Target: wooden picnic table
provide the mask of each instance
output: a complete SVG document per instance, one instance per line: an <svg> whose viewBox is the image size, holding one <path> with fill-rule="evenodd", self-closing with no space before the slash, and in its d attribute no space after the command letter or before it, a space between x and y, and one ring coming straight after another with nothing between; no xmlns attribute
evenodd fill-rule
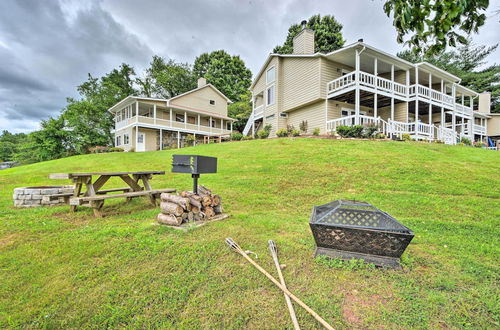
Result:
<svg viewBox="0 0 500 330"><path fill-rule="evenodd" d="M49 174L49 179L68 179L73 181L74 185L74 192L69 196L55 195L52 197L68 197L71 212L75 212L78 206L83 206L92 207L95 216L102 217L101 209L106 199L117 198L126 198L128 202L133 197L148 196L152 204L156 206L156 200L162 192L175 192L175 189L152 189L149 182L154 175L164 175L166 171L137 171L135 172L99 172L77 173L53 173ZM126 183L127 187L123 188L106 189L102 189L111 177L118 177ZM107 195L109 192L120 192L124 193ZM81 190L85 185L86 191ZM142 180L143 186L139 185ZM97 177L95 181L92 178Z"/></svg>

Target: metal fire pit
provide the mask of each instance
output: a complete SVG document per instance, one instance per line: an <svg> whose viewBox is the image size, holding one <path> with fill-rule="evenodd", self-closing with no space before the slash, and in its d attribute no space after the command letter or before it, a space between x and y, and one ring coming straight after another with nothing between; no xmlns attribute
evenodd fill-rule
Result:
<svg viewBox="0 0 500 330"><path fill-rule="evenodd" d="M400 257L414 236L413 232L388 214L365 202L346 200L338 200L319 206L313 207L310 223L311 229L317 246L315 255L325 255L331 257L340 258L345 260L354 258L361 259L379 266L394 268L400 268Z"/></svg>
<svg viewBox="0 0 500 330"><path fill-rule="evenodd" d="M217 173L217 157L212 157L196 155L173 155L172 168L172 172L177 173L191 173L193 180L193 191L196 195L198 192L198 179L202 173Z"/></svg>

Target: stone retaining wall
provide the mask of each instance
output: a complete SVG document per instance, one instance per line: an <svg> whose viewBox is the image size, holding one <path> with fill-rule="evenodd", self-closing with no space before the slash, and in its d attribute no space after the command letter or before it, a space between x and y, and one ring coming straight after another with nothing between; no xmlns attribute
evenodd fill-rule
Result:
<svg viewBox="0 0 500 330"><path fill-rule="evenodd" d="M14 204L15 207L35 207L57 205L62 205L66 204L64 197L60 197L53 200L49 199L49 195L65 193L73 193L75 187L68 185L64 186L53 186L25 187L15 188L13 196Z"/></svg>

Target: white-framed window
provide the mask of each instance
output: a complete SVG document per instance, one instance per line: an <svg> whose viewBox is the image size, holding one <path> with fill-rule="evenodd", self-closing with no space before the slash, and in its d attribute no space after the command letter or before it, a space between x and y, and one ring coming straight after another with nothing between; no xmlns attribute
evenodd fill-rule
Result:
<svg viewBox="0 0 500 330"><path fill-rule="evenodd" d="M268 88L267 87L266 94L266 105L271 105L275 103L275 86L273 85Z"/></svg>
<svg viewBox="0 0 500 330"><path fill-rule="evenodd" d="M282 112L280 114L281 119L282 118L288 118L288 113Z"/></svg>
<svg viewBox="0 0 500 330"><path fill-rule="evenodd" d="M274 66L270 68L266 71L266 84L269 84L274 82L275 80L275 75L276 71Z"/></svg>
<svg viewBox="0 0 500 330"><path fill-rule="evenodd" d="M209 101L210 105L215 105L215 100L211 100Z"/></svg>
<svg viewBox="0 0 500 330"><path fill-rule="evenodd" d="M185 119L184 115L182 114L176 114L175 116L175 120L178 122L184 123Z"/></svg>
<svg viewBox="0 0 500 330"><path fill-rule="evenodd" d="M116 136L116 146L117 146L121 145L121 136Z"/></svg>
<svg viewBox="0 0 500 330"><path fill-rule="evenodd" d="M129 143L129 134L124 134L123 137L123 143L126 145L130 144Z"/></svg>

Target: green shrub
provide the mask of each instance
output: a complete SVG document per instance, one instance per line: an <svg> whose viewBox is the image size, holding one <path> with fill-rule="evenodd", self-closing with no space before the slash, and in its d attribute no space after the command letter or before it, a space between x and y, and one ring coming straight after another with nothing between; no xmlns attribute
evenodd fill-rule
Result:
<svg viewBox="0 0 500 330"><path fill-rule="evenodd" d="M111 147L110 149L109 147L109 152L124 152L124 149L120 147Z"/></svg>
<svg viewBox="0 0 500 330"><path fill-rule="evenodd" d="M476 141L478 142L474 142L473 146L478 148L482 148L486 147L486 144L484 142Z"/></svg>
<svg viewBox="0 0 500 330"><path fill-rule="evenodd" d="M280 129L276 131L276 135L279 137L287 137L288 135L288 130L284 128L283 128L281 129Z"/></svg>
<svg viewBox="0 0 500 330"><path fill-rule="evenodd" d="M460 140L460 142L464 144L464 145L471 146L472 144L471 140L469 138L463 137Z"/></svg>
<svg viewBox="0 0 500 330"><path fill-rule="evenodd" d="M368 126L364 126L362 133L362 137L365 138L373 138L373 135L378 131L378 127L375 125L366 125Z"/></svg>
<svg viewBox="0 0 500 330"><path fill-rule="evenodd" d="M380 132L379 132L375 134L374 137L376 139L385 139L386 137L386 135Z"/></svg>
<svg viewBox="0 0 500 330"><path fill-rule="evenodd" d="M292 129L291 136L295 137L300 136L300 131L296 129L294 129L293 131Z"/></svg>
<svg viewBox="0 0 500 330"><path fill-rule="evenodd" d="M268 137L270 133L270 131L263 129L261 130L260 130L256 133L257 137L257 138L262 139L264 139Z"/></svg>
<svg viewBox="0 0 500 330"><path fill-rule="evenodd" d="M185 141L186 141L188 145L194 146L195 144L196 139L194 135L193 134L189 134L185 137Z"/></svg>
<svg viewBox="0 0 500 330"><path fill-rule="evenodd" d="M104 153L109 152L109 150L110 148L106 146L94 146L89 148L89 152L92 153L96 154L97 153Z"/></svg>
<svg viewBox="0 0 500 330"><path fill-rule="evenodd" d="M406 134L402 134L402 140L405 141L411 141L412 139L410 135L411 134L404 133Z"/></svg>
<svg viewBox="0 0 500 330"><path fill-rule="evenodd" d="M364 126L361 125L347 126L342 125L337 127L336 131L341 137L348 138L348 137L355 138L359 138L363 137L363 134Z"/></svg>
<svg viewBox="0 0 500 330"><path fill-rule="evenodd" d="M242 140L243 136L243 134L239 132L233 132L231 135L231 140L237 141Z"/></svg>
<svg viewBox="0 0 500 330"><path fill-rule="evenodd" d="M303 133L307 133L308 127L308 122L304 120L300 123L299 127L300 131L305 132Z"/></svg>
<svg viewBox="0 0 500 330"><path fill-rule="evenodd" d="M312 134L315 136L319 136L320 134L320 128L316 128L314 129Z"/></svg>
<svg viewBox="0 0 500 330"><path fill-rule="evenodd" d="M253 140L253 137L251 136L243 136L241 140L243 141L248 140Z"/></svg>
<svg viewBox="0 0 500 330"><path fill-rule="evenodd" d="M291 136L292 133L295 129L293 125L287 125L287 129L286 127L288 135L289 136Z"/></svg>

